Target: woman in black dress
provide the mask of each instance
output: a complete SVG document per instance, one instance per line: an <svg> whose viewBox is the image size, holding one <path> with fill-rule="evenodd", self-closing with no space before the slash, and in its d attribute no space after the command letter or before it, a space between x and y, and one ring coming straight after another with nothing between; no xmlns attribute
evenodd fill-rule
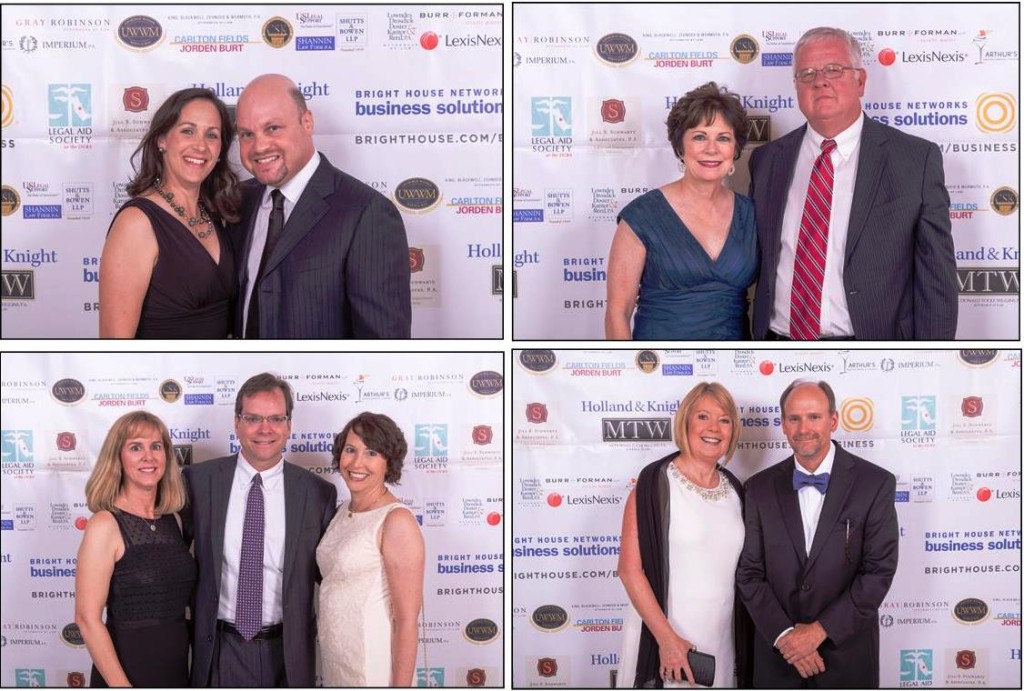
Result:
<svg viewBox="0 0 1024 691"><path fill-rule="evenodd" d="M141 166L126 190L132 198L115 215L102 252L99 280L100 319L100 337L141 338L224 338L230 334L233 324L237 285L233 248L223 230L224 223L238 221L239 196L236 176L226 160L234 130L226 107L210 89L190 88L174 92L156 112L147 133L132 156L133 163L141 154Z"/></svg>
<svg viewBox="0 0 1024 691"><path fill-rule="evenodd" d="M122 415L109 430L85 490L88 507L94 513L87 525L77 559L75 619L94 663L89 686L187 687L189 638L185 615L196 577L196 567L183 538L176 513L184 506L186 494L167 428L159 418L143 410ZM107 611L106 624L101 617L105 607Z"/></svg>

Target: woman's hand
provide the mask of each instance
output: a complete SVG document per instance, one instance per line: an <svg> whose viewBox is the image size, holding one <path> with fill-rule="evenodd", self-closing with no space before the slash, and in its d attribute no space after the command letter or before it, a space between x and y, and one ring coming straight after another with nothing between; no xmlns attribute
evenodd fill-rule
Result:
<svg viewBox="0 0 1024 691"><path fill-rule="evenodd" d="M693 675L689 665L687 653L695 647L685 639L672 632L666 639L658 641L660 656L660 670L662 678L665 682L673 681L677 682L688 681L693 687Z"/></svg>

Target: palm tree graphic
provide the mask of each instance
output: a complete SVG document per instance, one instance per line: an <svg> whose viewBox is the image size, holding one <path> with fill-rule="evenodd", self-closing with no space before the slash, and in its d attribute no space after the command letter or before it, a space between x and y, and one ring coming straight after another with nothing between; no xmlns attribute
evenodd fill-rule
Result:
<svg viewBox="0 0 1024 691"><path fill-rule="evenodd" d="M914 681L930 679L930 670L926 662L926 651L920 650L903 651L903 661L911 676ZM909 669L905 664L909 662Z"/></svg>
<svg viewBox="0 0 1024 691"><path fill-rule="evenodd" d="M32 460L34 454L24 439L31 438L31 433L27 431L18 430L5 432L4 440L14 449L15 458L13 460L17 462ZM5 451L3 455L7 457L11 455L10 453Z"/></svg>
<svg viewBox="0 0 1024 691"><path fill-rule="evenodd" d="M933 397L928 396L906 397L904 404L906 411L914 415L912 418L903 417L902 422L905 428L912 426L913 429L933 429L935 426L935 422L931 415L930 406L934 401Z"/></svg>
<svg viewBox="0 0 1024 691"><path fill-rule="evenodd" d="M18 686L27 687L42 687L44 678L43 674L43 670L35 669L19 669L17 672L17 680Z"/></svg>
<svg viewBox="0 0 1024 691"><path fill-rule="evenodd" d="M567 106L572 102L567 99L551 97L547 98L534 98L534 108L536 113L548 116L547 124L534 124L533 128L538 136L556 136L556 126L560 135L568 135L571 131L571 124L562 112L561 106Z"/></svg>
<svg viewBox="0 0 1024 691"><path fill-rule="evenodd" d="M436 456L443 455L447 452L446 444L441 438L439 433L445 430L445 425L419 425L417 428L417 439L423 439L427 440L418 444L420 452L425 451L427 456Z"/></svg>
<svg viewBox="0 0 1024 691"><path fill-rule="evenodd" d="M88 89L83 85L68 84L67 86L53 87L51 92L54 101L67 103L66 113L49 113L50 120L59 120L56 124L65 123L70 126L76 123L75 115L79 124L84 124L91 121L91 113L87 112L83 104L79 98L79 94L87 93Z"/></svg>

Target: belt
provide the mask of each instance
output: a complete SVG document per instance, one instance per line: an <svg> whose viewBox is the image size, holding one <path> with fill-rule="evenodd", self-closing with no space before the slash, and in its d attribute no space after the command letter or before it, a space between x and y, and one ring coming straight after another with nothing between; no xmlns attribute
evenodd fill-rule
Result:
<svg viewBox="0 0 1024 691"><path fill-rule="evenodd" d="M283 624L280 623L262 627L251 640L267 640L276 638L281 636L283 632ZM217 626L218 630L234 634L243 637L234 625L228 622L221 620L217 620Z"/></svg>
<svg viewBox="0 0 1024 691"><path fill-rule="evenodd" d="M782 335L770 330L766 332L765 340L773 341L793 341L789 336ZM821 336L816 340L825 341L850 341L857 339L853 336Z"/></svg>

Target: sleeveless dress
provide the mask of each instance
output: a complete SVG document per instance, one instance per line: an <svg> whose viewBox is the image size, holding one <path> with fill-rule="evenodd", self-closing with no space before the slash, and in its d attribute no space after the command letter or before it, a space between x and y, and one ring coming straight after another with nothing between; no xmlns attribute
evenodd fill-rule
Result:
<svg viewBox="0 0 1024 691"><path fill-rule="evenodd" d="M351 686L391 686L391 606L389 589L384 570L381 549L382 525L391 510L411 510L402 503L391 503L370 511L349 515L347 502L341 505L317 548L317 562L323 578L319 598L319 632L323 683L324 687Z"/></svg>
<svg viewBox="0 0 1024 691"><path fill-rule="evenodd" d="M734 211L728 235L717 260L713 261L673 209L661 190L656 188L629 203L620 213L618 219L626 221L647 250L633 326L633 340L713 339L718 340L750 339L747 290L755 279L759 260L753 203L749 198L735 193Z"/></svg>
<svg viewBox="0 0 1024 691"><path fill-rule="evenodd" d="M735 572L745 535L740 499L724 474L719 473L720 486L714 490L705 490L694 485L679 473L674 463L669 463L667 469L670 491L669 508L671 519L668 532L669 566L667 617L676 633L693 644L701 652L712 654L716 659L714 687L735 687L735 646L733 636ZM625 616L623 642L617 686L630 687L635 677L642 622L634 607L630 603ZM665 682L665 688L689 688L689 682Z"/></svg>
<svg viewBox="0 0 1024 691"><path fill-rule="evenodd" d="M108 595L106 625L119 660L130 683L138 687L188 687L189 636L185 615L196 579L196 565L185 544L176 519L172 514L162 516L155 521L156 531L150 529L151 521L122 511L113 511L125 545L125 553L115 564ZM107 687L106 683L94 664L91 671L90 687Z"/></svg>
<svg viewBox="0 0 1024 691"><path fill-rule="evenodd" d="M220 260L217 264L199 240L173 215L151 200L137 197L127 202L122 208L134 207L145 213L151 224L158 246L158 255L143 304L135 337L179 339L202 338L226 338L232 328L238 281L233 252L223 229L216 230L220 248Z"/></svg>

